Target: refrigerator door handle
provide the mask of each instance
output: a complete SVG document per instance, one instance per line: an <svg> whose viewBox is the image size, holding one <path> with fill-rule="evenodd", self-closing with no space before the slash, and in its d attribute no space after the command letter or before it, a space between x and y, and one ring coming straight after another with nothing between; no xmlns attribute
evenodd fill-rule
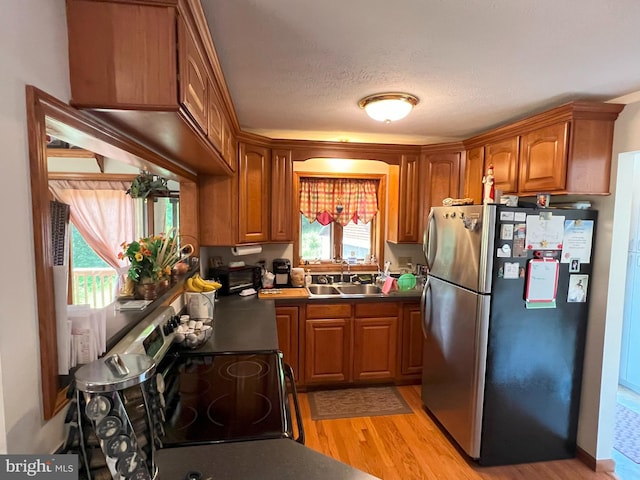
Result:
<svg viewBox="0 0 640 480"><path fill-rule="evenodd" d="M431 286L429 277L427 277L424 289L423 290L421 300L422 310L421 314L422 320L422 326L423 334L425 339L427 338L429 329L427 322L427 313L429 313L429 324L430 322L432 310L431 307L432 304L431 299Z"/></svg>
<svg viewBox="0 0 640 480"><path fill-rule="evenodd" d="M431 270L434 258L436 254L435 250L437 242L437 232L434 227L432 230L432 225L435 227L434 220L434 212L435 211L431 210L428 217L426 226L423 237L423 249L425 256L427 269Z"/></svg>

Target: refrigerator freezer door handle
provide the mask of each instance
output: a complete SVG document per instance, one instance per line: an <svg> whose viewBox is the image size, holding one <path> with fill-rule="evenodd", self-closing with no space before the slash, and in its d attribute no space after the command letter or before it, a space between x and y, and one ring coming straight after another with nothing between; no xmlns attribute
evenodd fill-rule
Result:
<svg viewBox="0 0 640 480"><path fill-rule="evenodd" d="M435 250L437 242L437 232L435 228L431 228L434 223L434 211L432 210L429 214L427 221L427 225L424 232L423 241L423 249L425 256L427 269L431 270L432 265L432 261L435 257Z"/></svg>
<svg viewBox="0 0 640 480"><path fill-rule="evenodd" d="M428 276L422 294L421 300L422 312L422 326L423 334L425 339L427 338L429 329L427 323L427 313L431 314L431 287L429 278ZM429 315L429 320L430 322L431 315Z"/></svg>

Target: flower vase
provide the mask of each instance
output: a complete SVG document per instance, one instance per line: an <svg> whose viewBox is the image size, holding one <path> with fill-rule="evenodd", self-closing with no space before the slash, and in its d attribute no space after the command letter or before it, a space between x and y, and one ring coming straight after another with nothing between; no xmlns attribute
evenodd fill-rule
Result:
<svg viewBox="0 0 640 480"><path fill-rule="evenodd" d="M164 276L159 280L158 285L158 287L159 293L164 293L169 288L171 281L171 277L165 276Z"/></svg>
<svg viewBox="0 0 640 480"><path fill-rule="evenodd" d="M158 296L158 284L154 282L152 283L143 283L139 285L138 289L139 295L141 295L144 300L155 300Z"/></svg>

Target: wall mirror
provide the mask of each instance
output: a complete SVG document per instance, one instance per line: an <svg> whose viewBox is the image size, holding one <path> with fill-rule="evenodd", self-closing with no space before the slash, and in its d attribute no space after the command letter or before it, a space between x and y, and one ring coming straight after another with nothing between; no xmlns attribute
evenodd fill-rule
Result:
<svg viewBox="0 0 640 480"><path fill-rule="evenodd" d="M59 167L49 169L50 158L60 154L75 156L97 166L105 172L112 167L105 168L105 159L117 163L124 173L112 173L115 181L127 181L132 177L133 171L148 171L173 181L179 190L189 196L195 195L196 175L139 144L91 116L75 109L32 86L27 86L27 117L31 182L35 261L37 292L43 413L44 419L49 419L66 405L65 389L69 379L58 374L57 334L55 312L50 306L55 304L53 273L52 220L50 204L51 196L49 185L50 180L63 177L72 178L74 171L59 172ZM197 223L193 218L194 212L178 213L188 227L180 230L181 234L197 232ZM68 152L49 152L51 138L74 147ZM147 218L147 229L151 219ZM82 173L76 172L80 179Z"/></svg>

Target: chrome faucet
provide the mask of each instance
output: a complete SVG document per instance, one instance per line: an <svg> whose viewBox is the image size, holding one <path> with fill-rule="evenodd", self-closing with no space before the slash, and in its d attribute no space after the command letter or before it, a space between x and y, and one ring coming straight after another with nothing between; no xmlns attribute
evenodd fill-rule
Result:
<svg viewBox="0 0 640 480"><path fill-rule="evenodd" d="M347 260L343 259L342 259L340 263L341 270L340 275L341 273L341 281L344 281L344 266L346 263L347 267L347 275L350 275L350 264Z"/></svg>

